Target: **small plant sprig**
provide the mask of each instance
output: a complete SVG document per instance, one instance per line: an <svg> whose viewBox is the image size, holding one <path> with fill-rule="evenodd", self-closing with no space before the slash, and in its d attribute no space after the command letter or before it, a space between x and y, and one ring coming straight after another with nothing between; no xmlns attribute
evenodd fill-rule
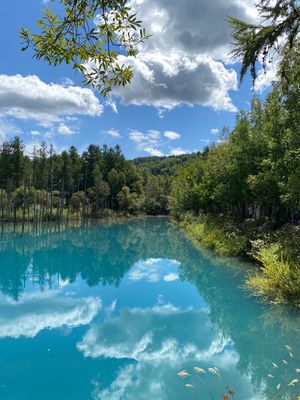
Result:
<svg viewBox="0 0 300 400"><path fill-rule="evenodd" d="M196 392L199 387L199 383L204 387L212 400L227 400L236 399L235 392L230 385L224 386L224 380L220 370L216 367L211 367L206 369L199 367L194 367L194 371L191 373L185 370L180 371L177 375L184 381L189 380L184 386L188 389L195 391L195 398L197 398ZM283 393L287 390L289 391L294 387L299 384L299 378L290 375L289 377L276 385L276 390L274 394L268 395L266 400L293 399L289 395L289 393ZM275 379L275 375L274 371L278 371L283 368L287 368L290 364L291 361L287 361L289 358L295 361L299 360L295 356L293 349L290 345L286 345L284 350L288 353L286 359L283 359L276 363L272 362L270 366L270 370L265 377L269 380ZM210 389L206 377L209 373L217 378L220 389L217 399ZM300 368L295 368L295 373L300 375Z"/></svg>
<svg viewBox="0 0 300 400"><path fill-rule="evenodd" d="M185 386L188 389L197 389L197 384L200 382L203 386L209 395L212 400L216 400L215 396L211 391L209 386L205 378L205 375L208 374L212 375L216 377L218 381L218 385L220 386L220 397L217 399L226 400L234 399L235 392L229 384L224 387L224 380L220 371L217 367L211 367L206 370L203 368L198 367L194 367L194 372L190 373L185 370L180 371L177 375L184 380L189 377L193 383L186 383Z"/></svg>

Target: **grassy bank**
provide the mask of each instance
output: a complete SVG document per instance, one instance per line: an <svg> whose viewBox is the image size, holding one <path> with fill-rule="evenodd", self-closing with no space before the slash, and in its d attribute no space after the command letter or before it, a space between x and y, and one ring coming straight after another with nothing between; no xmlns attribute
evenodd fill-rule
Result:
<svg viewBox="0 0 300 400"><path fill-rule="evenodd" d="M245 285L254 295L271 302L284 303L292 303L300 307L300 227L288 225L275 229L271 223L259 221L238 221L222 216L205 216L197 218L188 214L180 223L184 228L188 235L194 242L211 249L222 255L231 256L241 256L256 261L260 267L260 272L250 270Z"/></svg>

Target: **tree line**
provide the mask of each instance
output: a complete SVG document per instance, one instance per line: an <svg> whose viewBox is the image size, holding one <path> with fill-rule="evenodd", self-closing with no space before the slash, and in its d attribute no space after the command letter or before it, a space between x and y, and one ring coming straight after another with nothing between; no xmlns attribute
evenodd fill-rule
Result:
<svg viewBox="0 0 300 400"><path fill-rule="evenodd" d="M112 148L105 145L101 147L97 145L92 144L80 155L75 147L71 146L69 150L56 154L52 145L42 144L34 149L31 155L25 154L25 145L18 136L3 143L0 148L0 216L2 228L6 222L17 223L55 221L59 223L63 220L67 220L78 217L83 220L108 216L113 212L119 212L129 214L145 213L150 214L165 214L167 210L167 200L171 184L170 177L152 174L149 168L142 165L136 166L132 161L126 160L119 145Z"/></svg>

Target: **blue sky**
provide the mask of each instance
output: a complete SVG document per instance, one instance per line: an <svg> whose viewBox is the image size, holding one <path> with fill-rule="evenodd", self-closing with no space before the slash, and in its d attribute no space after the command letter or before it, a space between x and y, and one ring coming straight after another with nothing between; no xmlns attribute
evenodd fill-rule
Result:
<svg viewBox="0 0 300 400"><path fill-rule="evenodd" d="M47 0L11 0L1 4L0 25L1 33L0 37L2 54L0 66L0 142L18 134L24 142L28 153L42 141L53 144L58 152L74 144L81 152L89 143L113 145L120 144L126 157L131 158L139 156L179 154L183 152L201 151L206 144L218 141L223 126L233 126L237 109L248 109L252 94L251 81L248 76L240 88L237 84L239 65L231 63L228 56L230 49L230 32L224 17L231 15L251 20L256 18L253 0L171 0L131 0L132 7L137 11L147 29L154 36L141 48L139 58L133 61L135 80L131 86L115 90L110 99L104 99L94 91L82 85L82 77L69 66L50 67L43 62L33 59L31 51L21 52L19 32L21 26L34 28L35 20L40 16ZM270 76L260 75L259 90L268 84Z"/></svg>

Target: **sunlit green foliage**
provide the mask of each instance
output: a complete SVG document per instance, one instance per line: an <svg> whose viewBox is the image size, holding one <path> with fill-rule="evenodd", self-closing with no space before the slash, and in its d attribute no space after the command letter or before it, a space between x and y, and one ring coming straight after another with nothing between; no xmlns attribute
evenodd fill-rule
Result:
<svg viewBox="0 0 300 400"><path fill-rule="evenodd" d="M30 29L22 28L20 35L23 45L22 51L32 47L35 57L55 66L64 63L70 64L76 69L83 73L85 83L91 85L100 90L102 95L107 95L114 85L125 85L131 81L133 74L131 66L127 63L119 61L118 56L122 55L126 57L137 56L137 45L148 38L142 25L130 8L127 0L52 0L56 9L46 8L43 12L43 16L37 21L38 33L32 33Z"/></svg>
<svg viewBox="0 0 300 400"><path fill-rule="evenodd" d="M250 275L246 283L249 288L257 295L261 297L271 298L273 300L280 301L299 301L300 295L300 265L289 257L287 257L279 243L275 243L267 247L262 246L260 249L255 252L255 258L262 266L262 272L260 273Z"/></svg>

